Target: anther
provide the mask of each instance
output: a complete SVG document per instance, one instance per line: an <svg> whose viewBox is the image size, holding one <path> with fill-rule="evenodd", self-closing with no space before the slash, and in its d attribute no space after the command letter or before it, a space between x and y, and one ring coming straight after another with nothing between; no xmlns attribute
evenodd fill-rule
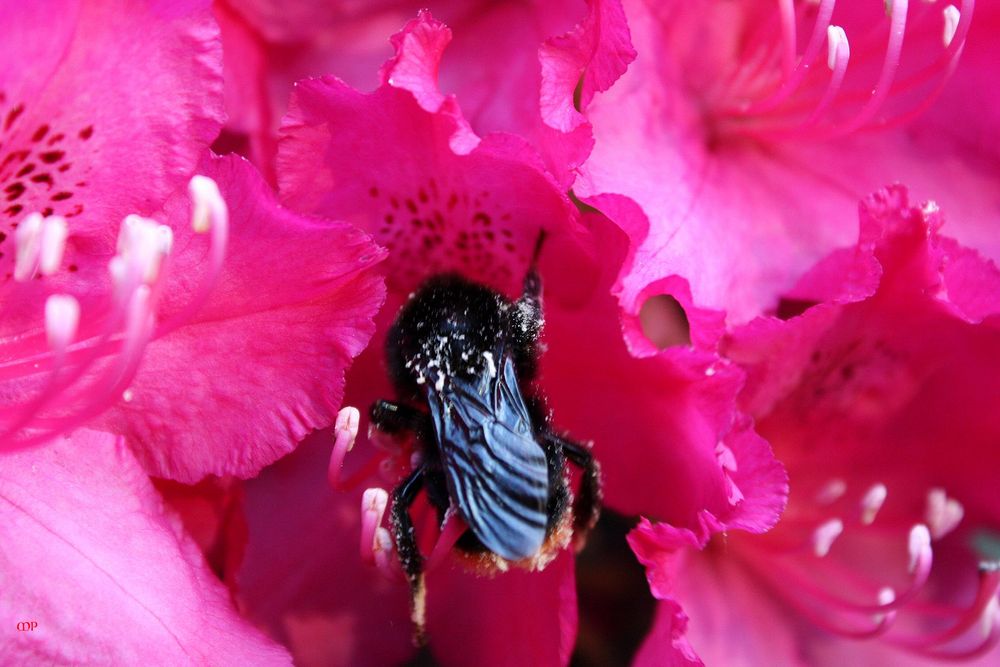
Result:
<svg viewBox="0 0 1000 667"><path fill-rule="evenodd" d="M961 521L964 515L964 508L957 500L948 497L944 489L935 488L928 491L925 515L925 519L933 539L939 539L955 529Z"/></svg>
<svg viewBox="0 0 1000 667"><path fill-rule="evenodd" d="M15 232L15 243L16 249L14 275L15 280L20 281L28 280L34 277L37 267L40 248L40 238L43 219L40 213L34 212L24 218L20 223Z"/></svg>
<svg viewBox="0 0 1000 667"><path fill-rule="evenodd" d="M328 480L333 488L340 489L342 481L342 469L346 455L353 447L358 433L360 414L357 408L348 406L341 409L337 416L334 429L335 433L335 439L328 470Z"/></svg>
<svg viewBox="0 0 1000 667"><path fill-rule="evenodd" d="M961 17L960 11L953 5L949 5L943 9L943 43L945 48L949 47L956 34Z"/></svg>
<svg viewBox="0 0 1000 667"><path fill-rule="evenodd" d="M372 564L376 564L376 548L381 546L377 542L380 525L388 504L388 493L383 489L377 487L366 489L362 498L361 507L362 521L360 543L360 551L363 561Z"/></svg>
<svg viewBox="0 0 1000 667"><path fill-rule="evenodd" d="M844 525L841 519L835 518L825 522L815 529L812 536L813 550L817 557L825 557L829 552L834 542L844 530Z"/></svg>
<svg viewBox="0 0 1000 667"><path fill-rule="evenodd" d="M980 620L980 632L984 638L989 636L994 630L1000 610L1000 600L994 595L987 605Z"/></svg>
<svg viewBox="0 0 1000 667"><path fill-rule="evenodd" d="M68 227L65 219L60 216L49 216L42 222L40 234L38 269L44 275L49 276L57 272L62 261L68 232Z"/></svg>
<svg viewBox="0 0 1000 667"><path fill-rule="evenodd" d="M845 481L840 478L835 478L830 480L821 488L816 497L817 502L826 505L831 504L840 498L846 492L847 486Z"/></svg>
<svg viewBox="0 0 1000 667"><path fill-rule="evenodd" d="M159 224L153 220L130 213L124 220L120 228L117 245L118 255L125 259L124 276L138 274L143 282L150 284L156 281L163 259L172 249L172 232L169 227Z"/></svg>
<svg viewBox="0 0 1000 667"><path fill-rule="evenodd" d="M69 295L55 294L48 297L45 304L45 326L48 342L51 348L57 351L63 351L75 337L78 326L80 314L80 308L76 299Z"/></svg>
<svg viewBox="0 0 1000 667"><path fill-rule="evenodd" d="M861 502L861 520L863 524L870 525L875 519L879 511L887 498L887 487L883 484L879 483L872 486L865 494Z"/></svg>
<svg viewBox="0 0 1000 667"><path fill-rule="evenodd" d="M215 181L208 177L200 175L194 175L189 182L189 193L192 199L192 213L191 220L193 229L199 233L207 232L214 224L225 223L228 215L227 208Z"/></svg>
<svg viewBox="0 0 1000 667"><path fill-rule="evenodd" d="M897 600L895 592L891 587L883 587L878 592L877 598L879 606L883 607L887 607ZM887 619L886 612L878 612L873 615L873 619L876 624L881 624Z"/></svg>
<svg viewBox="0 0 1000 667"><path fill-rule="evenodd" d="M909 573L915 573L921 563L929 559L932 555L931 544L931 537L928 527L922 524L917 524L911 529L908 539L908 550L910 558L908 569Z"/></svg>
<svg viewBox="0 0 1000 667"><path fill-rule="evenodd" d="M841 26L831 25L827 29L828 55L827 63L830 70L835 70L838 62L841 58L848 59L850 54L850 48L846 33Z"/></svg>

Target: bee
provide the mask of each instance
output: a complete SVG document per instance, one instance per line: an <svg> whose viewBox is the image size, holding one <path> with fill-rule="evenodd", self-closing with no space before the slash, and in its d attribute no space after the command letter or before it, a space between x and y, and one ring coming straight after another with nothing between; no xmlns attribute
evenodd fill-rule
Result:
<svg viewBox="0 0 1000 667"><path fill-rule="evenodd" d="M371 426L387 434L414 433L419 461L391 493L390 527L400 562L409 584L416 642L424 642L424 558L417 545L410 507L423 489L442 523L450 511L457 514L467 527L453 548L488 571L504 570L510 563L530 569L542 569L574 536L578 548L599 517L601 500L600 469L588 446L570 440L553 428L543 397L535 387L543 323L542 284L534 260L524 280L522 296L513 302L497 291L456 274L439 274L428 279L402 307L386 338L387 365L399 401L379 400L370 407ZM577 499L570 490L566 467L567 459L583 471Z"/></svg>

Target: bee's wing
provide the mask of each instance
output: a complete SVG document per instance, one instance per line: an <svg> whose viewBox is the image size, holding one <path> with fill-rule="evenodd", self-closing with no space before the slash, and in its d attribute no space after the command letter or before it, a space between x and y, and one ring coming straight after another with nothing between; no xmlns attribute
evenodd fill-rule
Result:
<svg viewBox="0 0 1000 667"><path fill-rule="evenodd" d="M538 553L545 538L549 489L548 471L544 449L534 440L529 415L518 385L512 360L508 355L498 356L502 360L500 372L475 382L452 378L441 388L428 387L428 398L448 481L449 490L464 520L487 549L509 560L518 560Z"/></svg>

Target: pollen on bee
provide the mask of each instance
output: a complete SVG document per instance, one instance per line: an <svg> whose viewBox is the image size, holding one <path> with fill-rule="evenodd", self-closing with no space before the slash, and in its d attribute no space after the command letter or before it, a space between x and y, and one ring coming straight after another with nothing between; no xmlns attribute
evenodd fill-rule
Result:
<svg viewBox="0 0 1000 667"><path fill-rule="evenodd" d="M494 361L492 353L488 351L485 351L481 354L488 364L489 374L491 378L496 377L497 373L497 369Z"/></svg>

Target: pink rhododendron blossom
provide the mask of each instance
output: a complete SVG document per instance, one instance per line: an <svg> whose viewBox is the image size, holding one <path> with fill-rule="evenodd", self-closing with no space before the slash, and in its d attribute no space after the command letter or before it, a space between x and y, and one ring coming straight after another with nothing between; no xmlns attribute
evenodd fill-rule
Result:
<svg viewBox="0 0 1000 667"><path fill-rule="evenodd" d="M0 174L6 193L10 251L4 254L4 397L0 433L7 447L29 445L87 422L123 434L152 474L192 482L210 473L250 476L291 448L312 428L329 424L338 405L343 370L371 336L370 318L382 301L380 279L365 270L381 257L365 235L347 225L303 218L282 209L249 164L207 157L204 149L218 130L221 102L218 36L206 6L150 3L123 8L65 5L54 33L42 33L30 12L9 11L2 15L14 44L2 84L4 137ZM125 57L117 53L123 39L146 50ZM266 278L272 266L285 272L280 284ZM181 188L196 168L204 174L192 180L190 196Z"/></svg>
<svg viewBox="0 0 1000 667"><path fill-rule="evenodd" d="M637 250L626 281L631 291L673 274L689 279L695 304L725 311L730 323L743 323L762 313L774 313L779 298L809 266L832 249L852 242L851 218L856 201L886 182L907 181L919 196L936 198L956 219L955 236L1000 259L994 226L997 198L994 142L975 140L993 131L1000 98L980 85L991 62L996 62L996 7L973 7L974 2L841 2L650 2L624 1L632 43L639 55L619 81L583 110L594 127L595 147L573 189L585 201L601 209L598 195L617 194L636 201L650 226L633 239ZM638 222L604 210L621 227L636 230ZM956 80L948 82L960 55L969 57L969 68L958 67Z"/></svg>
<svg viewBox="0 0 1000 667"><path fill-rule="evenodd" d="M383 264L389 293L373 342L349 372L345 403L363 408L393 394L383 361L384 334L406 296L430 275L453 270L516 297L541 229L547 232L539 263L545 286L546 344L539 387L549 397L556 425L576 437L594 441L594 454L603 466L608 505L685 524L764 531L775 521L784 501L785 475L768 448L734 407L743 372L719 359L716 349L723 328L704 329L692 349L629 353L619 327L620 305L609 292L629 244L600 214L579 214L530 144L515 135L474 133L454 98L440 93L434 76L450 31L424 13L393 39L398 53L381 69L383 86L366 95L331 77L299 82L284 124L278 163L282 197L291 208L348 220L369 231L390 253ZM413 652L406 585L389 545L377 537L385 495L364 492L365 487L392 487L410 467L408 444L365 438L363 425L353 450L336 449L333 478L342 490L324 489L331 449L343 429L318 434L247 486L249 533L246 561L238 579L239 595L251 618L269 627L303 664L381 664L401 660ZM573 553L568 548L539 572L514 570L487 579L468 571L448 555L432 557L427 576L427 628L432 653L446 664L565 664L577 634ZM440 535L430 506L418 503L414 513L422 551L430 556ZM629 330L639 327L639 301L627 304Z"/></svg>
<svg viewBox="0 0 1000 667"><path fill-rule="evenodd" d="M228 137L238 147L242 136L250 140L247 151L267 173L271 168L274 133L287 105L293 82L309 76L334 75L359 90L370 90L380 82L374 75L383 61L394 52L386 37L421 9L428 8L456 32L438 72L443 90L457 95L470 125L479 135L497 131L516 133L537 146L547 166L565 187L572 183L572 171L584 161L592 146L590 128L572 106L573 93L585 69L583 94L588 100L594 91L607 89L633 55L622 20L613 23L604 16L621 14L618 0L539 2L470 2L466 0L441 0L434 2L276 2L272 0L224 0L215 6L223 28L227 67L227 106L230 110Z"/></svg>
<svg viewBox="0 0 1000 667"><path fill-rule="evenodd" d="M139 463L118 437L80 429L68 438L60 438L50 446L0 455L0 623L4 627L3 660L6 664L174 663L266 665L291 664L286 652L237 615L223 586L206 567L202 553L165 507ZM37 624L32 631L14 632L16 624L27 621Z"/></svg>
<svg viewBox="0 0 1000 667"><path fill-rule="evenodd" d="M129 390L129 397L95 422L124 435L151 474L194 483L206 474L250 476L292 449L312 429L331 423L339 405L344 370L367 342L374 328L371 319L384 297L380 277L368 269L384 256L365 234L348 224L301 216L282 208L252 166L238 157L206 158L199 169L216 180L230 210L230 245L215 287L196 312L183 318L184 324L151 343ZM178 227L173 242L187 251L174 253L159 316L168 323L191 299L190 293L204 267L194 234ZM166 203L163 216L171 222L187 212L187 197L177 195ZM271 277L281 270L280 282Z"/></svg>
<svg viewBox="0 0 1000 667"><path fill-rule="evenodd" d="M151 314L159 297L163 257L170 251L170 230L135 215L119 228L128 214L148 215L191 176L200 153L218 130L221 111L218 44L205 6L158 3L139 4L126 9L111 3L46 2L0 10L5 42L0 70L0 178L6 202L3 211L5 229L0 234L0 277L3 281L4 405L0 419L0 437L8 448L34 443L84 422L116 399L128 384L152 331ZM110 275L108 261L118 254Z"/></svg>
<svg viewBox="0 0 1000 667"><path fill-rule="evenodd" d="M994 405L1000 374L1000 271L991 261L938 232L943 220L935 204L909 205L906 190L898 186L874 194L861 207L860 242L821 259L781 300L782 319L765 316L734 330L725 343L725 353L749 373L741 401L788 468L792 489L789 506L777 528L765 537L731 534L725 540L646 522L630 535L630 544L647 570L653 594L662 601L655 628L639 655L639 664L741 664L894 664L924 658L995 657L1000 633L997 600L1000 584L996 545L1000 508L995 490L1000 425Z"/></svg>

